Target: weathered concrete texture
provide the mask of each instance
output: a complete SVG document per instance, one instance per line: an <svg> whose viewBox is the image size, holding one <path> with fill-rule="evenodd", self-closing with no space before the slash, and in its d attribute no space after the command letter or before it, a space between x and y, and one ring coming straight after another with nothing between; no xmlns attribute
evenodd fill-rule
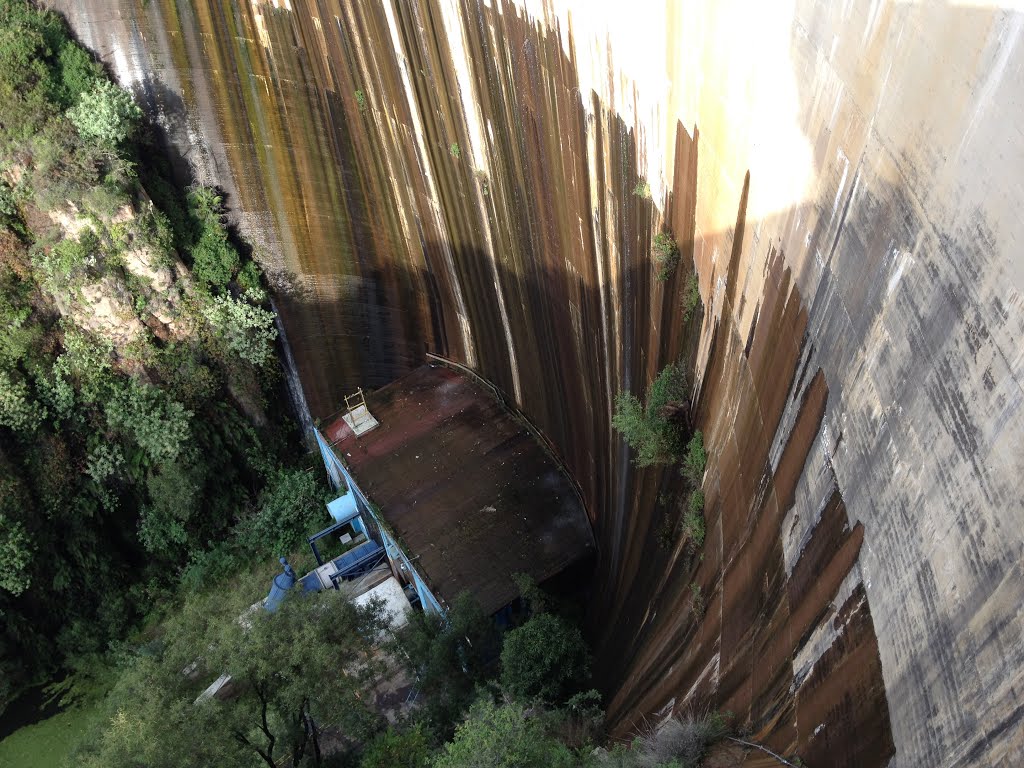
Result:
<svg viewBox="0 0 1024 768"><path fill-rule="evenodd" d="M994 7L859 0L787 0L756 4L731 0L596 4L589 0L192 0L58 0L81 36L146 95L170 138L202 178L226 185L245 233L260 245L284 295L280 303L313 412L326 416L355 384L380 386L420 362L424 347L465 362L496 382L552 439L582 487L602 551L595 619L613 726L623 732L643 714L710 701L730 708L769 744L802 754L812 765L1024 765L1024 502L1022 300L1024 15ZM697 262L704 300L695 407L709 447L708 538L702 560L654 543L659 520L683 492L676 472L636 472L608 424L615 391L640 388L685 345L679 307L685 273L658 284L648 257L651 237L664 221ZM632 194L644 177L654 200Z"/></svg>

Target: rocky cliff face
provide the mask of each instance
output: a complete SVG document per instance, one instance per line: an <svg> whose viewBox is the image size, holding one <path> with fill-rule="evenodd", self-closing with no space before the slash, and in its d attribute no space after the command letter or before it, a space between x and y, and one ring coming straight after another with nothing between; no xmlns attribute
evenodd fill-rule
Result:
<svg viewBox="0 0 1024 768"><path fill-rule="evenodd" d="M728 709L776 751L798 752L810 765L1013 765L1024 762L1024 654L1022 333L1024 327L1021 199L1024 15L985 5L794 0L756 4L707 0L595 6L586 0L147 0L57 0L78 34L142 95L172 145L201 180L224 185L241 226L277 279L281 309L310 404L321 417L338 408L343 391L386 383L434 351L471 365L507 391L555 443L582 486L602 550L594 618L612 725L623 733L643 715L710 703ZM702 559L657 547L658 499L673 495L674 474L634 470L609 424L614 393L642 387L683 349L681 279L657 282L649 254L652 235L668 225L697 264L703 303L694 409L708 443L707 540Z"/></svg>

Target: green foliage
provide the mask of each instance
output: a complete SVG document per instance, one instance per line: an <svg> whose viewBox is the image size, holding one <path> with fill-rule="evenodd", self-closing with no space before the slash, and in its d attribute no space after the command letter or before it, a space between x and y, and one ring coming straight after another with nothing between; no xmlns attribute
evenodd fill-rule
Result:
<svg viewBox="0 0 1024 768"><path fill-rule="evenodd" d="M499 706L484 697L474 703L465 722L458 726L453 741L445 746L433 763L434 768L568 768L579 763L569 747L548 733L543 719L536 713L528 712L524 704L513 702Z"/></svg>
<svg viewBox="0 0 1024 768"><path fill-rule="evenodd" d="M142 116L142 112L131 95L109 80L94 80L91 90L81 92L75 105L68 112L68 117L83 137L96 141L103 147L114 150L128 140L134 132Z"/></svg>
<svg viewBox="0 0 1024 768"><path fill-rule="evenodd" d="M647 390L646 406L629 392L620 392L616 399L616 409L611 425L621 433L626 441L636 452L635 462L637 466L644 467L675 460L682 447L680 429L671 417L672 406L686 402L687 395L687 379L685 370L680 363L666 365Z"/></svg>
<svg viewBox="0 0 1024 768"><path fill-rule="evenodd" d="M251 551L270 553L280 556L288 555L304 542L306 536L322 525L325 500L324 489L316 475L301 469L282 469L276 471L268 480L267 485L260 497L257 513L244 524L243 535Z"/></svg>
<svg viewBox="0 0 1024 768"><path fill-rule="evenodd" d="M690 484L694 486L699 486L703 479L707 458L703 441L703 436L701 430L696 430L687 445L683 465L681 472Z"/></svg>
<svg viewBox="0 0 1024 768"><path fill-rule="evenodd" d="M262 273L254 261L247 261L241 268L236 276L236 281L244 293L253 296L260 296L264 295L262 284Z"/></svg>
<svg viewBox="0 0 1024 768"><path fill-rule="evenodd" d="M239 258L237 253L228 241L226 233L221 227L206 226L191 251L193 262L193 274L199 282L210 287L221 288L227 285L239 267Z"/></svg>
<svg viewBox="0 0 1024 768"><path fill-rule="evenodd" d="M691 510L685 513L683 520L683 528L689 538L693 543L694 547L699 548L703 546L706 534L704 518L700 511L692 511L694 494L691 494ZM701 500L701 509L703 504ZM697 491L693 493L701 493Z"/></svg>
<svg viewBox="0 0 1024 768"><path fill-rule="evenodd" d="M45 408L35 401L29 388L25 381L17 379L7 372L0 369L0 427L6 427L23 436L29 436L36 431L46 416Z"/></svg>
<svg viewBox="0 0 1024 768"><path fill-rule="evenodd" d="M229 295L213 296L202 312L210 326L215 347L226 347L226 352L219 353L225 358L236 357L258 368L266 367L276 358L274 343L277 337L274 313L254 304L260 298L258 294L251 292L237 299Z"/></svg>
<svg viewBox="0 0 1024 768"><path fill-rule="evenodd" d="M19 595L27 589L32 581L29 566L32 560L32 545L24 527L18 520L10 519L4 514L0 512L0 587L15 595Z"/></svg>
<svg viewBox="0 0 1024 768"><path fill-rule="evenodd" d="M542 613L534 616L524 624L508 633L504 641L501 653L501 684L505 692L517 698L537 698L549 702L559 702L578 690L588 677L590 662L588 650L579 629L553 614Z"/></svg>
<svg viewBox="0 0 1024 768"><path fill-rule="evenodd" d="M357 104L360 113L365 113L367 109L367 100L365 94L362 90L355 90L355 97Z"/></svg>
<svg viewBox="0 0 1024 768"><path fill-rule="evenodd" d="M55 208L66 205L70 201L79 201L89 199L92 191L104 182L106 164L114 163L114 156L108 154L96 143L85 140L68 120L63 117L46 122L31 138L30 147L32 164L28 183L33 192L35 201L42 208Z"/></svg>
<svg viewBox="0 0 1024 768"><path fill-rule="evenodd" d="M495 625L468 593L461 593L450 607L447 618L423 612L411 615L408 624L397 632L395 655L404 662L409 672L416 677L425 719L440 736L447 738L465 709L474 698L476 686L489 678L490 661L496 654L500 642Z"/></svg>
<svg viewBox="0 0 1024 768"><path fill-rule="evenodd" d="M148 473L146 484L150 502L142 508L139 529L139 538L146 550L152 554L163 557L172 556L176 559L185 555L190 548L197 548L202 542L193 541L190 532L192 519L203 515L202 493L207 476L201 463L195 460L167 462Z"/></svg>
<svg viewBox="0 0 1024 768"><path fill-rule="evenodd" d="M208 288L224 288L240 268L240 256L229 240L224 221L223 197L215 188L195 186L188 191L187 201L189 212L193 219L191 236L188 247L192 260L193 275L198 282Z"/></svg>
<svg viewBox="0 0 1024 768"><path fill-rule="evenodd" d="M665 230L655 236L653 244L653 257L659 269L656 277L658 281L666 281L675 270L681 258L679 247L671 233Z"/></svg>
<svg viewBox="0 0 1024 768"><path fill-rule="evenodd" d="M115 380L112 365L113 346L109 341L93 337L69 327L64 336L64 352L57 359L53 367L54 374L66 380L73 382L81 399L87 404L97 404L106 402L112 394Z"/></svg>
<svg viewBox="0 0 1024 768"><path fill-rule="evenodd" d="M311 723L333 723L347 739L363 740L373 733L379 721L367 705L369 689L382 671L367 641L381 631L385 623L379 607L357 608L334 592L288 598L274 615L258 610L242 621L237 618L265 584L242 577L234 590L195 597L168 618L161 630L161 641L140 649L109 697L109 717L75 760L86 768L116 768L141 765L157 768L187 765L240 766L289 760L291 765L321 764L318 732ZM231 675L234 694L223 701L212 699L194 705L197 695L221 673Z"/></svg>
<svg viewBox="0 0 1024 768"><path fill-rule="evenodd" d="M695 514L703 513L705 500L704 495L702 490L698 488L693 490L688 497L688 509L690 513Z"/></svg>
<svg viewBox="0 0 1024 768"><path fill-rule="evenodd" d="M67 40L59 47L58 62L62 90L60 94L60 103L65 107L71 107L79 103L82 97L92 93L99 82L105 81L102 68L88 52L73 41Z"/></svg>
<svg viewBox="0 0 1024 768"><path fill-rule="evenodd" d="M117 476L124 470L125 460L120 446L109 443L99 443L90 452L87 459L86 473L99 485L112 478Z"/></svg>
<svg viewBox="0 0 1024 768"><path fill-rule="evenodd" d="M102 255L101 243L95 232L87 228L76 240L68 238L60 241L48 252L38 248L33 261L41 271L44 280L51 281L52 286L58 290L66 289L69 282L77 282L91 268L96 267Z"/></svg>
<svg viewBox="0 0 1024 768"><path fill-rule="evenodd" d="M670 547L675 543L676 537L676 519L670 514L666 514L663 518L656 533L656 541L659 547L666 549Z"/></svg>
<svg viewBox="0 0 1024 768"><path fill-rule="evenodd" d="M171 398L162 390L152 385L131 382L119 389L105 407L107 424L131 440L141 448L152 463L170 462L177 458L190 435L192 413Z"/></svg>
<svg viewBox="0 0 1024 768"><path fill-rule="evenodd" d="M204 312L215 294L233 297L237 285L258 292L261 275L253 263L243 266L224 229L222 200L215 190L195 190L191 200L157 172L159 151L128 146L139 114L129 95L110 82L92 56L71 39L61 18L24 0L0 0L0 166L9 172L0 187L0 582L0 709L21 688L88 654L104 654L177 578L182 563L208 563L203 573L225 579L253 557L235 524L249 518L257 495L281 459L285 417L272 412L270 425L253 429L244 414L257 412L273 389L272 377L252 365L269 362L273 351L273 316L262 307L263 297L234 299L250 306L216 306L208 313L222 322L214 328ZM158 266L174 266L174 281L165 297L174 314L174 338L161 340L146 333L116 350L110 339L80 328L80 288L87 281L110 291L130 290L141 314L157 295L147 279L125 273L124 251L144 247ZM55 208L90 223L79 237L55 242L48 223ZM201 290L177 266L176 249L187 262L198 244ZM130 202L135 218L113 224L110 214ZM131 157L143 163L140 184Z"/></svg>
<svg viewBox="0 0 1024 768"><path fill-rule="evenodd" d="M453 158L458 159L461 157L461 151L458 143L451 143L449 149L450 153Z"/></svg>
<svg viewBox="0 0 1024 768"><path fill-rule="evenodd" d="M0 224L10 228L16 223L20 216L20 211L17 196L13 188L4 181L0 179Z"/></svg>
<svg viewBox="0 0 1024 768"><path fill-rule="evenodd" d="M26 140L37 133L58 110L51 97L58 90L54 72L54 53L63 33L62 25L54 14L39 11L28 3L17 0L5 0L0 5L0 104L4 105L4 118L0 123L0 149L6 150L23 145Z"/></svg>
<svg viewBox="0 0 1024 768"><path fill-rule="evenodd" d="M519 590L520 598L532 614L537 614L544 613L547 608L548 596L539 588L534 579L527 574L523 573L514 573L511 578Z"/></svg>
<svg viewBox="0 0 1024 768"><path fill-rule="evenodd" d="M683 294L683 304L684 312L682 320L684 324L689 321L694 312L700 304L701 300L698 278L696 274L691 274L687 281Z"/></svg>
<svg viewBox="0 0 1024 768"><path fill-rule="evenodd" d="M685 401L688 395L687 389L688 385L686 371L681 363L673 363L663 368L653 382L648 390L646 407L649 414L662 414L668 406Z"/></svg>
<svg viewBox="0 0 1024 768"><path fill-rule="evenodd" d="M695 582L690 584L691 597L692 595L691 611L697 619L704 615L705 608L705 602L701 586Z"/></svg>
<svg viewBox="0 0 1024 768"><path fill-rule="evenodd" d="M651 190L647 181L643 180L639 180L636 185L633 191L633 194L644 199L649 199L651 196Z"/></svg>
<svg viewBox="0 0 1024 768"><path fill-rule="evenodd" d="M364 750L358 768L429 768L433 751L430 735L420 722L402 730L391 727L379 734L371 740Z"/></svg>

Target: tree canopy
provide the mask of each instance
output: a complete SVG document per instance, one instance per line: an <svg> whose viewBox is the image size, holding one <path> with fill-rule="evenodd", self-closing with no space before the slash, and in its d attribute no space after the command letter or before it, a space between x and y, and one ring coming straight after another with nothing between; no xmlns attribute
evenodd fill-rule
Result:
<svg viewBox="0 0 1024 768"><path fill-rule="evenodd" d="M273 767L284 757L294 766L323 764L319 730L329 725L351 740L363 740L376 731L378 715L372 710L369 690L383 670L372 640L387 625L379 606L356 607L334 591L309 595L293 593L274 614L246 605L263 585L248 577L231 592L218 591L189 600L160 626L159 635L134 653L108 700L109 712L95 739L75 759L86 767L214 765L225 766L264 764ZM230 675L229 695L197 701L202 690L223 674Z"/></svg>
<svg viewBox="0 0 1024 768"><path fill-rule="evenodd" d="M501 653L501 685L506 692L521 699L537 698L549 702L560 702L579 689L589 676L589 655L586 644L579 629L552 613L539 613L517 628L509 632L504 641Z"/></svg>

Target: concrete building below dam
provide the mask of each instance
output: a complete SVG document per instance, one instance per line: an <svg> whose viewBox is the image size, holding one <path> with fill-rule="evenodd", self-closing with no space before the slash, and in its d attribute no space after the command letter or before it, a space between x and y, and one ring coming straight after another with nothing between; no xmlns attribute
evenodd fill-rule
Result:
<svg viewBox="0 0 1024 768"><path fill-rule="evenodd" d="M536 431L504 405L498 392L473 375L435 362L421 367L364 398L317 432L317 440L331 481L348 493L332 504L336 524L323 532L332 534L351 525L369 539L333 564L324 563L314 547L319 564L343 575L360 560L367 560L381 549L416 604L426 611L443 612L465 591L490 615L500 611L520 596L513 576L521 573L540 585L581 561L594 561L594 539L578 491Z"/></svg>

